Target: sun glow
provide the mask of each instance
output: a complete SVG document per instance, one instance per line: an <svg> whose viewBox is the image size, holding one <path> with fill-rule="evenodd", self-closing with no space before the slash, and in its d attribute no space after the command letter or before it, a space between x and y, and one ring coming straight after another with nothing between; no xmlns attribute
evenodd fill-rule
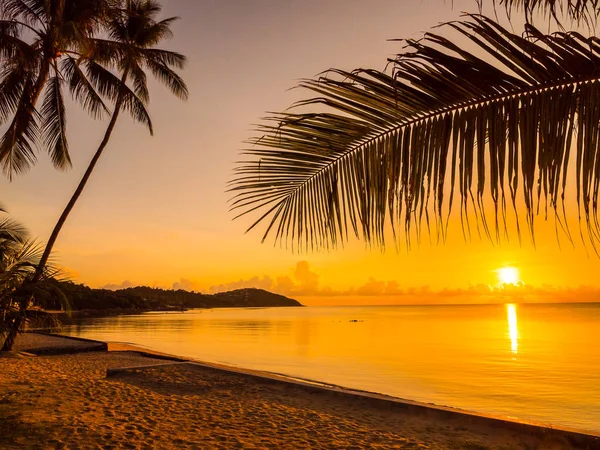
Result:
<svg viewBox="0 0 600 450"><path fill-rule="evenodd" d="M500 284L511 284L515 285L519 283L520 279L519 270L513 267L505 267L497 270L497 274Z"/></svg>

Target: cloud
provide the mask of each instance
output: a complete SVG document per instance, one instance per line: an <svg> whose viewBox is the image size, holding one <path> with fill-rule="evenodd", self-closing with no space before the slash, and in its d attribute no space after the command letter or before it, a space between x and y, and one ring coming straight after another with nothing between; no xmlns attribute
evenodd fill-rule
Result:
<svg viewBox="0 0 600 450"><path fill-rule="evenodd" d="M277 289L281 292L290 292L294 290L295 284L294 280L289 276L281 276L283 277L278 277L276 280L276 285Z"/></svg>
<svg viewBox="0 0 600 450"><path fill-rule="evenodd" d="M247 279L242 279L237 281L211 286L208 292L213 293L245 288L257 288L267 290L288 296L307 296L320 294L319 283L319 275L312 269L307 261L299 261L294 268L290 271L290 275L280 276L274 279L269 276L257 276Z"/></svg>
<svg viewBox="0 0 600 450"><path fill-rule="evenodd" d="M417 291L429 290L429 287L416 288L402 289L398 281L394 280L385 281L376 279L370 276L367 282L357 288L353 288L343 293L358 296L399 296L409 294L413 294Z"/></svg>
<svg viewBox="0 0 600 450"><path fill-rule="evenodd" d="M212 286L208 289L210 293L215 293L239 289L248 288L256 288L268 290L274 290L274 285L273 281L271 277L267 276L261 277L255 276L251 278L246 280L240 280L228 283Z"/></svg>
<svg viewBox="0 0 600 450"><path fill-rule="evenodd" d="M132 282L128 280L124 280L121 284L107 284L101 287L102 289L113 290L117 290L124 289L136 286Z"/></svg>
<svg viewBox="0 0 600 450"><path fill-rule="evenodd" d="M359 304L420 304L497 303L526 302L530 303L577 302L600 302L600 287L584 286L566 288L546 285L534 286L525 284L494 286L483 284L470 285L466 288L450 289L448 288L433 292L428 286L416 287L402 287L397 280L379 280L372 276L367 279L365 283L343 290L337 290L322 284L319 275L310 265L308 261L299 261L294 267L290 268L288 274L275 277L257 275L249 278L211 286L207 289L200 283L183 277L171 285L173 290L181 289L189 291L215 293L245 288L258 288L295 298L303 298L312 303L327 303L329 299L337 298L334 303ZM131 281L126 280L119 284L106 284L103 288L113 290L135 286Z"/></svg>
<svg viewBox="0 0 600 450"><path fill-rule="evenodd" d="M200 291L201 287L198 283L188 279L184 278L180 278L180 280L172 284L172 289L175 290L184 290L194 292Z"/></svg>
<svg viewBox="0 0 600 450"><path fill-rule="evenodd" d="M386 282L382 281L378 281L371 277L370 277L367 283L357 289L355 293L360 296L375 296L384 295L386 288Z"/></svg>
<svg viewBox="0 0 600 450"><path fill-rule="evenodd" d="M293 274L296 284L289 289L297 295L314 295L318 293L319 289L319 276L316 272L312 271L308 262L306 261L301 261L296 264Z"/></svg>

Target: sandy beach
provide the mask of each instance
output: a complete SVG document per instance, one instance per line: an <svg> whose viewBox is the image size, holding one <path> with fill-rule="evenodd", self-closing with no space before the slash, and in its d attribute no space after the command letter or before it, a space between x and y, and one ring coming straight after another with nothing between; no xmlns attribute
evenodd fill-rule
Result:
<svg viewBox="0 0 600 450"><path fill-rule="evenodd" d="M195 365L179 364L130 351L95 352L48 356L28 356L20 354L0 359L0 449L30 448L96 448L100 449L119 448L175 448L222 449L237 448L260 449L336 448L429 449L576 449L562 435L551 433L538 435L471 422L461 417L441 419L437 414L411 414L398 408L388 407L351 396L341 396L318 390L308 391L292 384L262 382L252 377ZM157 366L127 371L107 378L107 369L138 366Z"/></svg>

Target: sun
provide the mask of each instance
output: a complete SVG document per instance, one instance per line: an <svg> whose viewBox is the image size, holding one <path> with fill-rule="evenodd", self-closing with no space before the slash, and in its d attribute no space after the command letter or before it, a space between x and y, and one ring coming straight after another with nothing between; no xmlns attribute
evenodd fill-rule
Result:
<svg viewBox="0 0 600 450"><path fill-rule="evenodd" d="M519 270L514 267L504 267L496 270L497 274L500 284L510 284L517 285L520 280Z"/></svg>

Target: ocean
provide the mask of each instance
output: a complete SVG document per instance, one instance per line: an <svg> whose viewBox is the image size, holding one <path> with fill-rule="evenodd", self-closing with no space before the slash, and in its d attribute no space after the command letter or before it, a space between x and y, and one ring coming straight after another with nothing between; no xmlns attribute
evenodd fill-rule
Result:
<svg viewBox="0 0 600 450"><path fill-rule="evenodd" d="M130 343L158 351L190 358L276 373L423 402L454 407L476 412L600 433L600 304L503 304L498 305L319 307L190 310L184 313L146 313L141 315L86 319L65 329L62 334L100 340Z"/></svg>

